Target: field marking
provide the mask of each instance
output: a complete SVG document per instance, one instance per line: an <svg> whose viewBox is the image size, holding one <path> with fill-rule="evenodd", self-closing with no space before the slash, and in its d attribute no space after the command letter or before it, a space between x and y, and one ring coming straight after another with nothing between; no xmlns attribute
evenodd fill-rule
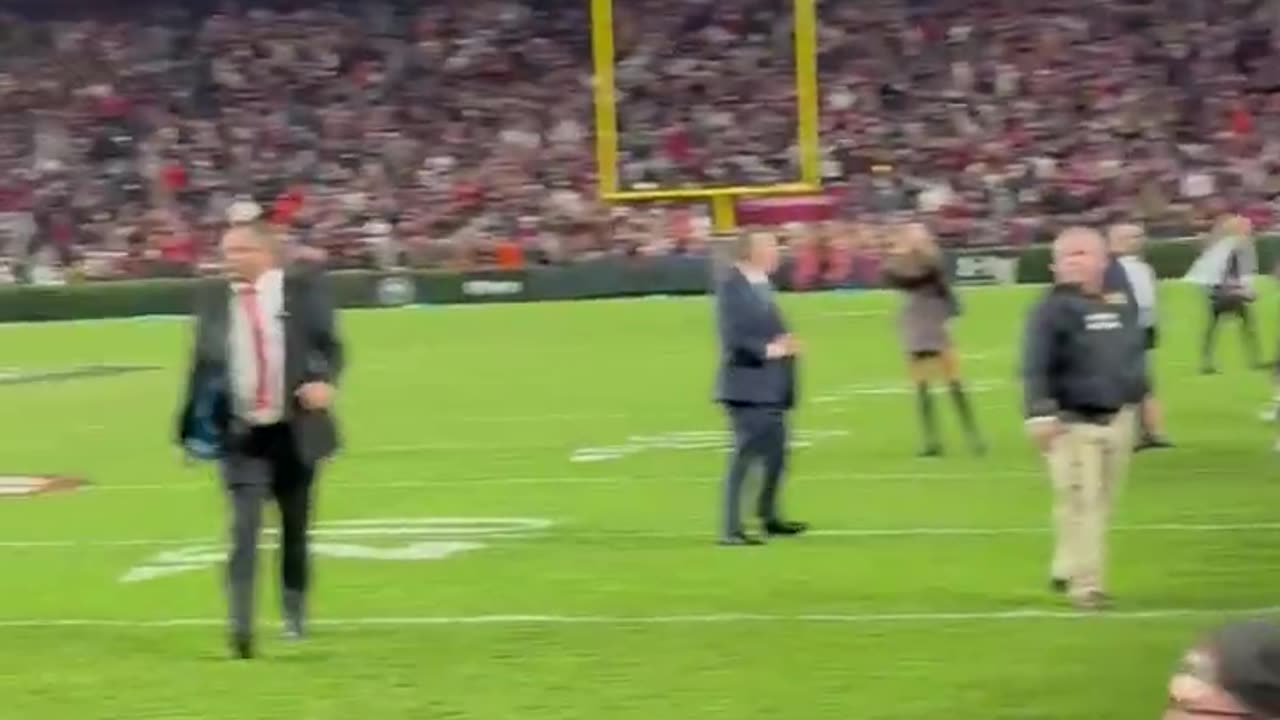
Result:
<svg viewBox="0 0 1280 720"><path fill-rule="evenodd" d="M715 450L726 452L732 448L734 440L730 431L719 430L715 431L683 431L649 434L631 434L619 442L609 445L578 447L573 450L568 460L572 463L592 463L613 461L652 451L680 451ZM800 429L791 434L789 445L792 449L807 448L826 438L847 436L850 432L844 429L826 430Z"/></svg>
<svg viewBox="0 0 1280 720"><path fill-rule="evenodd" d="M382 561L419 561L440 560L490 547L486 541L499 538L523 538L552 526L553 522L544 518L483 517L417 517L393 519L355 519L317 522L311 532L311 552L317 557ZM226 549L221 544L206 542L186 546L176 550L167 549L132 567L118 579L122 583L140 582L217 567L226 560ZM268 540L258 544L261 549L279 549L279 541ZM358 544L365 538L379 541L372 545ZM388 538L398 542L388 544Z"/></svg>
<svg viewBox="0 0 1280 720"><path fill-rule="evenodd" d="M812 403L820 406L835 402L850 401L860 398L907 395L916 393L915 386L908 382L897 380L890 381L855 383L847 384L836 388L832 391L814 396ZM1009 383L1000 379L978 379L966 381L966 390L973 393L988 393L997 392ZM944 391L935 387L931 392L936 395ZM985 402L982 407L992 407Z"/></svg>
<svg viewBox="0 0 1280 720"><path fill-rule="evenodd" d="M813 529L805 534L820 537L941 537L1035 535L1046 535L1053 531L1047 527L1014 527L992 528L970 527L905 527L901 528ZM1255 523L1199 523L1195 524L1165 523L1118 525L1108 528L1112 532L1156 532L1179 533L1246 532L1280 530L1280 522L1259 522ZM564 538L568 539L594 537L627 539L705 537L708 533L667 531L642 531L597 531L589 533L576 533L572 531L545 535L549 539Z"/></svg>
<svg viewBox="0 0 1280 720"><path fill-rule="evenodd" d="M434 479L387 481L350 481L325 483L325 490L400 489L446 487L467 487L489 485L604 485L654 483L712 484L722 482L716 469L702 476L578 476L574 475L515 477L500 476L456 479ZM1047 478L1046 471L1034 468L965 472L909 471L875 472L821 473L794 476L792 482L879 480L977 480L1031 478ZM219 490L218 483L212 479L206 482L186 482L131 484L102 484L85 486L78 492L123 492ZM1186 468L1177 470L1180 475L1200 476L1207 475L1229 476L1241 474L1238 470L1227 468Z"/></svg>
<svg viewBox="0 0 1280 720"><path fill-rule="evenodd" d="M326 489L370 488L383 489L468 486L473 485L574 485L617 484L635 481L642 482L651 478L605 477L567 477L500 477L446 480L392 481L328 483ZM110 491L195 490L206 489L219 490L217 482L212 480L207 483L194 483L188 482L174 483L108 485L87 486L84 490L99 491ZM670 478L655 478L651 480L670 480Z"/></svg>
<svg viewBox="0 0 1280 720"><path fill-rule="evenodd" d="M732 434L728 429L711 430L686 430L633 433L611 444L592 447L579 447L580 440L554 440L496 444L492 442L474 443L462 442L420 443L380 446L353 450L348 454L358 457L391 454L409 454L428 451L471 450L493 451L498 450L569 449L571 455L586 454L611 453L609 459L650 450L668 451L681 450L725 450L732 446ZM849 430L842 428L796 428L791 433L790 445L794 449L811 447L817 440L850 435ZM597 415L593 419L624 418L628 415ZM497 418L487 423L493 425L504 421ZM533 416L529 416L512 422L524 422Z"/></svg>
<svg viewBox="0 0 1280 720"><path fill-rule="evenodd" d="M585 421L626 419L635 417L636 413L606 412L566 412L562 413L544 413L501 415L448 416L448 423L452 425L461 423L484 424L523 423L539 423L557 421L573 421L578 420ZM381 448L370 448L375 451ZM644 417L652 417L646 413Z"/></svg>
<svg viewBox="0 0 1280 720"><path fill-rule="evenodd" d="M515 423L525 422L534 423L553 421L614 419L625 419L633 417L633 414L621 413L551 413L549 414L541 414L494 416L475 416L458 418L450 417L448 422L453 423L460 422L482 424Z"/></svg>
<svg viewBox="0 0 1280 720"><path fill-rule="evenodd" d="M959 355L962 360L975 361L983 361L1001 359L1011 354L1011 348L1006 347L992 348L971 352L961 352Z"/></svg>
<svg viewBox="0 0 1280 720"><path fill-rule="evenodd" d="M607 420L625 420L639 417L650 420L657 418L679 418L686 421L689 417L688 411L671 410L658 412L629 413L619 412L580 412L458 416L448 415L448 425L469 424L482 425L561 422L577 421L588 422ZM496 446L492 443L409 443L401 445L391 445L349 450L349 454L359 455L448 449L469 450L480 449L491 450ZM93 432L100 432L118 427L110 423L92 422L83 424L71 423L60 427L66 429ZM532 445L504 445L504 447L543 447L541 443ZM547 443L546 447L559 447L570 442L563 443ZM718 418L712 415L707 422L716 422ZM0 383L3 379L3 369L0 369Z"/></svg>
<svg viewBox="0 0 1280 720"><path fill-rule="evenodd" d="M844 310L840 311L829 311L821 313L821 317L881 317L889 315L889 311L885 310Z"/></svg>
<svg viewBox="0 0 1280 720"><path fill-rule="evenodd" d="M328 483L326 489L456 487L467 487L475 485L590 485L659 482L700 483L717 483L721 481L716 471L704 476L692 477L652 476L557 476L535 477L489 477L465 479L387 481ZM957 479L1039 477L1045 473L1035 470L1004 470L1000 471L954 473L940 472L829 473L797 476L795 482L839 480L938 480ZM127 491L218 489L217 483L212 480L208 482L188 482L137 484L108 484L87 486L83 491Z"/></svg>
<svg viewBox="0 0 1280 720"><path fill-rule="evenodd" d="M976 537L1050 534L1049 527L903 527L899 528L841 528L812 530L807 534L816 537ZM560 529L532 537L526 532L496 531L483 533L483 537L555 540L596 539L703 539L713 536L713 531L613 531L603 530L577 531ZM190 545L207 545L212 539L205 537L133 539L42 540L0 540L0 549L48 549ZM1250 532L1280 530L1280 521L1245 523L1159 523L1115 525L1108 529L1113 532L1152 533L1203 533ZM389 531L385 528L374 527L366 529L343 521L334 521L327 524L335 526L312 534L327 537L381 537L424 534L421 530L409 529ZM268 527L263 534L269 539L279 531Z"/></svg>
<svg viewBox="0 0 1280 720"><path fill-rule="evenodd" d="M319 618L309 621L312 626L340 629L379 627L506 625L687 625L767 623L814 624L867 624L957 622L991 622L1041 620L1103 621L1116 620L1128 621L1231 616L1268 616L1280 614L1280 605L1249 608L1159 608L1144 610L1120 610L1090 613L1061 609L1027 608L988 611L835 613L827 612L785 614L769 613L730 613L643 615L492 614L445 616L400 616L333 618ZM64 619L0 619L0 629L41 629L79 627L145 629L196 627L223 627L226 618L180 618L144 620L68 618Z"/></svg>

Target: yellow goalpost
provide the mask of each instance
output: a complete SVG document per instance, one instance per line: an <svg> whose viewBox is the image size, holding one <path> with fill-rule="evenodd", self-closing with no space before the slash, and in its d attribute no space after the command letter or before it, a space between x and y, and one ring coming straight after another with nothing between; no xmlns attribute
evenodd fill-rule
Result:
<svg viewBox="0 0 1280 720"><path fill-rule="evenodd" d="M641 190L625 190L619 187L613 0L591 0L591 27L594 68L593 88L599 192L604 201L614 203L673 200L708 201L711 208L712 227L716 234L732 233L736 227L736 199L740 197L815 193L821 191L819 151L816 39L816 0L793 0L796 103L800 176L799 182L767 185Z"/></svg>

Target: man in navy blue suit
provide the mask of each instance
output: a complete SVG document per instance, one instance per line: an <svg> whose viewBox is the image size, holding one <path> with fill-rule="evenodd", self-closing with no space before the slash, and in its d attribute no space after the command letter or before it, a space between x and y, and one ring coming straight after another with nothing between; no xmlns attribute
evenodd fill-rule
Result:
<svg viewBox="0 0 1280 720"><path fill-rule="evenodd" d="M720 544L738 546L763 544L761 539L747 533L741 522L740 499L746 475L757 459L763 464L764 476L756 508L765 535L796 535L805 532L807 524L785 520L780 515L778 498L787 460L787 413L794 407L796 398L796 357L801 349L797 340L787 331L768 278L778 265L778 251L775 239L765 232L738 237L734 244L734 263L718 282L716 292L720 355L715 398L725 408L734 436L733 451L724 481Z"/></svg>

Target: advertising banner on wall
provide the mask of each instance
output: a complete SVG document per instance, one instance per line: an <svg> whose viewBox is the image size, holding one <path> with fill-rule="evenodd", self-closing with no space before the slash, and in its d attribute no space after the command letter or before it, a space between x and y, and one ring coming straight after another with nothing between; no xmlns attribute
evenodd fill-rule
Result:
<svg viewBox="0 0 1280 720"><path fill-rule="evenodd" d="M1017 281L1018 273L1019 251L1015 249L993 248L968 251L955 251L947 253L949 277L956 285L993 285L1012 284Z"/></svg>

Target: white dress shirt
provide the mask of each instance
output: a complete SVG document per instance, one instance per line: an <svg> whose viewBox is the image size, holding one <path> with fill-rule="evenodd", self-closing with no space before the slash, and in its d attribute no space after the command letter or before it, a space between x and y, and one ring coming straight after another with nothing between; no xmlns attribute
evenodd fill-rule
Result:
<svg viewBox="0 0 1280 720"><path fill-rule="evenodd" d="M739 264L738 269L753 288L763 296L767 298L771 296L772 288L769 278L766 274L758 270L740 265Z"/></svg>
<svg viewBox="0 0 1280 720"><path fill-rule="evenodd" d="M1144 328L1155 327L1157 318L1156 280L1154 272L1149 264L1136 256L1128 255L1120 257L1119 261L1133 291L1138 310L1140 326Z"/></svg>
<svg viewBox="0 0 1280 720"><path fill-rule="evenodd" d="M237 416L252 425L268 425L280 422L284 418L285 404L284 370L285 352L283 272L277 268L261 275L253 285L257 308L265 349L267 384L267 402L263 408L257 408L258 366L253 319L249 314L249 306L242 294L245 283L233 283L229 312L230 321L228 355L232 382L233 408Z"/></svg>

